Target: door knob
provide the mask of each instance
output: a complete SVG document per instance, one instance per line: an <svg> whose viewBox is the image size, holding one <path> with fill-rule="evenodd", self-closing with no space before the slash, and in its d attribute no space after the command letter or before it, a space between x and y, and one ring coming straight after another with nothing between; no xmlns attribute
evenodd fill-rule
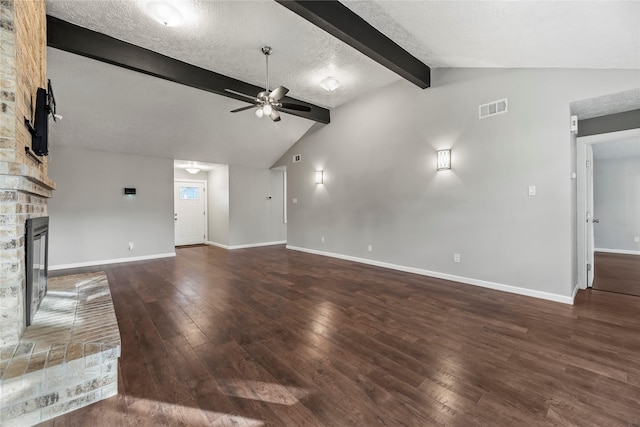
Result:
<svg viewBox="0 0 640 427"><path fill-rule="evenodd" d="M594 223L599 223L599 219L595 218L591 221Z"/></svg>

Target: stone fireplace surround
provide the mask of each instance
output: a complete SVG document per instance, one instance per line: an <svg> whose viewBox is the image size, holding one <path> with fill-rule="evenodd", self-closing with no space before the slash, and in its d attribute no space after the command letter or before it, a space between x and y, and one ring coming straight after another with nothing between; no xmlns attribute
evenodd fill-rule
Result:
<svg viewBox="0 0 640 427"><path fill-rule="evenodd" d="M30 425L56 416L117 393L117 359L120 354L120 340L106 278L91 277L49 281L49 291L29 328L25 323L26 271L25 246L26 220L47 216L47 202L56 186L48 176L48 158L29 155L31 136L24 124L24 119L33 117L32 102L38 87L46 87L46 0L0 0L0 426Z"/></svg>
<svg viewBox="0 0 640 427"><path fill-rule="evenodd" d="M18 343L0 347L0 425L9 427L33 425L114 395L118 394L118 358L121 352L120 335L107 279L104 273L92 273L53 278L49 280L49 289L38 312Z"/></svg>

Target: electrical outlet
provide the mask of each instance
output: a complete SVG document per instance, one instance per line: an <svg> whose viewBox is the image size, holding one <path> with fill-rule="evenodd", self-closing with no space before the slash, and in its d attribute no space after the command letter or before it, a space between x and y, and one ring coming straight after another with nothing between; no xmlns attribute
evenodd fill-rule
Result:
<svg viewBox="0 0 640 427"><path fill-rule="evenodd" d="M528 195L531 196L536 196L537 190L536 191L536 186L529 186L528 189Z"/></svg>
<svg viewBox="0 0 640 427"><path fill-rule="evenodd" d="M372 245L368 245L368 252L372 252Z"/></svg>
<svg viewBox="0 0 640 427"><path fill-rule="evenodd" d="M640 243L640 236L635 236L634 238L634 242L639 243Z"/></svg>
<svg viewBox="0 0 640 427"><path fill-rule="evenodd" d="M293 198L292 201L293 204L297 204L298 202L297 198Z"/></svg>
<svg viewBox="0 0 640 427"><path fill-rule="evenodd" d="M129 242L128 247L131 252L134 248L134 242Z"/></svg>
<svg viewBox="0 0 640 427"><path fill-rule="evenodd" d="M321 242L324 243L325 241L325 239L323 235L321 238Z"/></svg>
<svg viewBox="0 0 640 427"><path fill-rule="evenodd" d="M459 263L461 262L461 258L460 254L456 253L454 253L454 263Z"/></svg>

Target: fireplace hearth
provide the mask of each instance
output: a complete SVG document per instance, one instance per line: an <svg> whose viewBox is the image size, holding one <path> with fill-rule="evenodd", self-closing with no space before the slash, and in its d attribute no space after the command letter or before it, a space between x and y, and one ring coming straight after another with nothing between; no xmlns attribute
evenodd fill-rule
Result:
<svg viewBox="0 0 640 427"><path fill-rule="evenodd" d="M30 325L45 296L47 291L48 269L48 231L49 217L30 218L26 222L25 251L26 255L26 282L25 305L25 314L26 326Z"/></svg>

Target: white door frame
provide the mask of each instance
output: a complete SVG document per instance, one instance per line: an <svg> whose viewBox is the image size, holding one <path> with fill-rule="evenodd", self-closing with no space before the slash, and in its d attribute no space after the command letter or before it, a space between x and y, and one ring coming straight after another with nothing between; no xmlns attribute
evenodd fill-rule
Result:
<svg viewBox="0 0 640 427"><path fill-rule="evenodd" d="M593 227L592 218L587 216L592 214L588 209L588 200L593 200L593 185L589 185L588 179L589 173L587 165L588 152L591 145L608 142L616 139L620 139L632 137L640 137L640 129L632 129L630 130L620 131L581 137L577 138L576 154L577 164L576 170L577 174L577 240L578 274L578 284L580 289L585 289L592 285L592 275L590 281L587 272L587 264L593 262L594 250L594 244L593 239L589 239L589 234L593 232ZM592 263L591 269L595 268Z"/></svg>
<svg viewBox="0 0 640 427"><path fill-rule="evenodd" d="M208 241L208 193L207 180L183 179L174 179L174 189L176 182L183 182L192 183L196 182L198 183L202 183L204 187L204 243L206 244ZM175 193L174 195L174 213L175 211Z"/></svg>

